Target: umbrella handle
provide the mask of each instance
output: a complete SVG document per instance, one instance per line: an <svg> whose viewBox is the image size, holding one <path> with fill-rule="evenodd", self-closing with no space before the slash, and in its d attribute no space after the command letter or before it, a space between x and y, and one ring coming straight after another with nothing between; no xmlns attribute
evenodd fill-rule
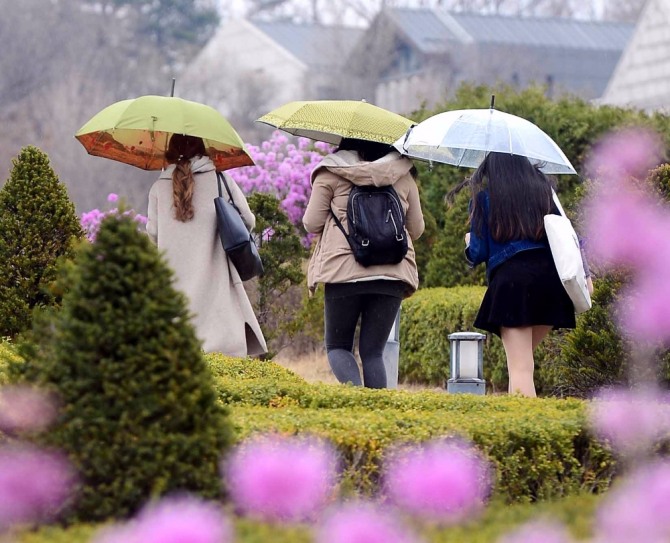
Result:
<svg viewBox="0 0 670 543"><path fill-rule="evenodd" d="M407 141L409 136L413 129L416 125L412 125L407 131L404 138L402 147L405 152L407 151L406 144Z"/></svg>

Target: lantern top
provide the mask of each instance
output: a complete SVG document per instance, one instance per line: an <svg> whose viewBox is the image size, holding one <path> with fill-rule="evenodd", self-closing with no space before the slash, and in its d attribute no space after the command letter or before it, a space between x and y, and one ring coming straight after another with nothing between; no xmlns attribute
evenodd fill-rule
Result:
<svg viewBox="0 0 670 543"><path fill-rule="evenodd" d="M485 334L474 332L457 332L448 335L448 339L451 341L459 340L463 341L474 340L482 340L486 338Z"/></svg>

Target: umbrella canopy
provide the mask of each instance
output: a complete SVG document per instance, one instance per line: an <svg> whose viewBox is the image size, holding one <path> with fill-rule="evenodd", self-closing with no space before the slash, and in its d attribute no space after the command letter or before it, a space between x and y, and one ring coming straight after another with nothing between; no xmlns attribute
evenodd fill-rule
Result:
<svg viewBox="0 0 670 543"><path fill-rule="evenodd" d="M246 151L240 137L228 121L216 110L206 105L174 97L148 95L115 103L105 108L88 121L75 135L90 154L126 163L147 170L160 170L166 165L164 156L170 136L174 134L183 134L202 138L208 154L219 171L242 166L253 165L253 161Z"/></svg>
<svg viewBox="0 0 670 543"><path fill-rule="evenodd" d="M477 168L489 152L501 152L527 157L534 163L540 165L540 169L546 174L576 174L575 170L565 155L554 141L536 125L520 117L489 108L483 109L454 110L438 114L427 119L412 128L403 136L396 141L394 145L400 152L414 158L465 167Z"/></svg>
<svg viewBox="0 0 670 543"><path fill-rule="evenodd" d="M363 101L337 100L318 100L316 101L296 101L288 103L260 117L257 121L278 128L291 134L338 145L343 138L353 138L391 144L404 134L414 123L410 120L397 114Z"/></svg>

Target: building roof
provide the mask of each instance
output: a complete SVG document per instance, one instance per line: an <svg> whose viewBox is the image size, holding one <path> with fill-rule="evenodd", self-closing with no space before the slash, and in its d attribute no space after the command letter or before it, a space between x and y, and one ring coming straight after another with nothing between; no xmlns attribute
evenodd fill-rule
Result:
<svg viewBox="0 0 670 543"><path fill-rule="evenodd" d="M641 13L635 31L614 72L601 101L612 105L629 106L649 110L670 110L670 37L667 26L670 19L670 4L664 0L648 0Z"/></svg>
<svg viewBox="0 0 670 543"><path fill-rule="evenodd" d="M544 18L447 12L443 10L430 9L387 8L386 14L409 40L424 53L441 53L449 41L531 46L538 48L542 47L563 48L567 50L622 51L633 33L634 25L626 23L584 21L562 18Z"/></svg>
<svg viewBox="0 0 670 543"><path fill-rule="evenodd" d="M259 30L302 62L311 68L320 68L343 64L353 47L365 31L363 29L348 27L299 24L281 21L277 22L251 21Z"/></svg>

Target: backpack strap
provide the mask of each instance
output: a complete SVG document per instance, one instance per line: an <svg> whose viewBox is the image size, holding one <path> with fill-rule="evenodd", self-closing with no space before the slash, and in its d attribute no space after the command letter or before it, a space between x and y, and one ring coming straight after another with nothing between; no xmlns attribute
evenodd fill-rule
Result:
<svg viewBox="0 0 670 543"><path fill-rule="evenodd" d="M349 243L350 243L349 236L345 230L341 222L337 217L333 210L332 211L332 207L330 207L330 212L334 220L336 225L340 230L343 234Z"/></svg>

